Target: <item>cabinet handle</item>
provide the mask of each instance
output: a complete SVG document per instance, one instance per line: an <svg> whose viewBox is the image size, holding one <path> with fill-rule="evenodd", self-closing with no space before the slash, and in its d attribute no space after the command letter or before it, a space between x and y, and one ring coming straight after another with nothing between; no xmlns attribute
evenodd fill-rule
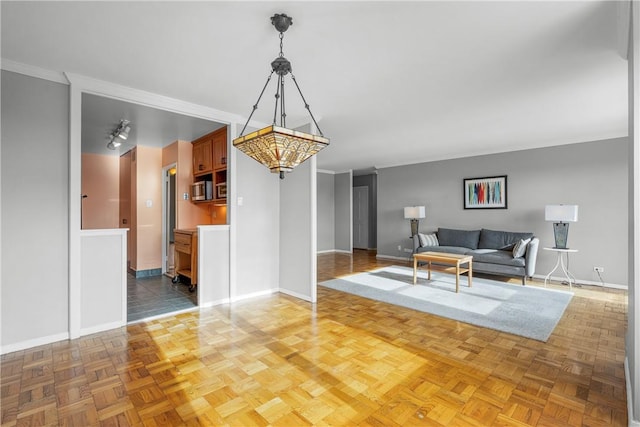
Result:
<svg viewBox="0 0 640 427"><path fill-rule="evenodd" d="M198 168L200 171L204 169L204 166L201 164L199 164Z"/></svg>
<svg viewBox="0 0 640 427"><path fill-rule="evenodd" d="M221 160L221 164L226 164L226 157L222 157Z"/></svg>

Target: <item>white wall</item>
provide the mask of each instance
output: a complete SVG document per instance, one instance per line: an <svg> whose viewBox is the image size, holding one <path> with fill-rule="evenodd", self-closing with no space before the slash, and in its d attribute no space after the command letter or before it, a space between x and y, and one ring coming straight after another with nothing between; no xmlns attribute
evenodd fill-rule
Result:
<svg viewBox="0 0 640 427"><path fill-rule="evenodd" d="M3 353L19 342L30 342L34 345L48 340L65 338L68 332L68 214L69 180L68 176L69 100L68 86L5 71L1 71L1 125L2 154L1 165L2 223L1 344Z"/></svg>
<svg viewBox="0 0 640 427"><path fill-rule="evenodd" d="M628 176L629 186L628 197L629 201L628 220L629 227L628 250L628 272L629 280L628 303L628 328L626 336L626 350L627 354L625 375L628 387L627 392L629 419L629 425L640 426L640 341L637 336L640 329L640 292L638 288L640 284L640 72L640 5L636 2L631 5L632 10L631 31L629 39L628 63L629 69L629 132L630 140L628 156L629 172Z"/></svg>
<svg viewBox="0 0 640 427"><path fill-rule="evenodd" d="M599 277L592 271L594 266L604 267L603 279L609 284L627 285L627 185L627 138L618 139L426 163L378 170L378 256L407 257L406 253L397 251L397 245L411 249L408 220L403 219L402 207L414 205L426 205L426 218L420 221L420 231L443 227L465 229L478 229L483 228L513 231L531 231L541 239L541 247L554 245L552 224L544 221L544 207L548 204L579 204L579 221L570 225L569 246L580 251L570 258L570 268L578 280L597 282ZM463 210L463 178L508 175L508 210ZM556 258L552 252L540 250L535 274L545 275L553 268Z"/></svg>
<svg viewBox="0 0 640 427"><path fill-rule="evenodd" d="M230 270L229 266L230 256L230 251L229 247L230 241L229 225L202 225L198 227L198 302L199 306L204 307L229 302L230 296Z"/></svg>
<svg viewBox="0 0 640 427"><path fill-rule="evenodd" d="M81 293L81 334L85 335L119 327L125 325L127 320L126 305L126 288L127 284L126 273L127 239L127 229L104 229L100 230L81 230L81 250L82 254L81 269L82 288Z"/></svg>
<svg viewBox="0 0 640 427"><path fill-rule="evenodd" d="M317 251L319 252L335 250L335 191L334 187L335 183L334 174L321 172L319 171L317 175L317 216L318 220L317 244Z"/></svg>

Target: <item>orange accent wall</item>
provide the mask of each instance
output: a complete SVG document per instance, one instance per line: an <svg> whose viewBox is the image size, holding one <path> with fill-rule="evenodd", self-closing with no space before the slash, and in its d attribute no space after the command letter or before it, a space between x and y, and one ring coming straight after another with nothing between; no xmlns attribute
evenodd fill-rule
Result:
<svg viewBox="0 0 640 427"><path fill-rule="evenodd" d="M114 156L86 153L82 157L81 184L82 194L89 196L82 200L82 229L110 229L119 227L119 156Z"/></svg>
<svg viewBox="0 0 640 427"><path fill-rule="evenodd" d="M134 181L133 171L135 170L135 192L136 198L135 202L136 210L135 220L136 228L136 259L134 265L132 261L132 268L138 271L161 268L162 238L162 148L136 146L136 160L132 169L132 181Z"/></svg>

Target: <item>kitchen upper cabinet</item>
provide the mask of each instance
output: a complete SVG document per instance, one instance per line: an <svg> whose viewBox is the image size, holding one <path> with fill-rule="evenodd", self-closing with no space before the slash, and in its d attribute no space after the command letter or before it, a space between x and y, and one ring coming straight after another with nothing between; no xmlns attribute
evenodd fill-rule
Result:
<svg viewBox="0 0 640 427"><path fill-rule="evenodd" d="M227 128L223 127L199 138L193 141L192 153L193 157L193 174L194 182L200 182L204 181L204 186L211 186L211 192L207 193L205 189L205 200L194 200L194 203L204 203L215 201L219 203L226 201L227 179Z"/></svg>
<svg viewBox="0 0 640 427"><path fill-rule="evenodd" d="M213 166L214 170L226 169L227 165L227 136L226 127L214 132L212 140L213 144Z"/></svg>
<svg viewBox="0 0 640 427"><path fill-rule="evenodd" d="M207 135L193 142L193 172L194 176L212 173L213 169L212 158L212 139Z"/></svg>

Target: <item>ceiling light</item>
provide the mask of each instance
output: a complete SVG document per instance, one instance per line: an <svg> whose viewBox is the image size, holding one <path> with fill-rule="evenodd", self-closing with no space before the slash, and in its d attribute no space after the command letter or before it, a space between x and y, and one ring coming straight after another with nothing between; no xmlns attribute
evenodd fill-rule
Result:
<svg viewBox="0 0 640 427"><path fill-rule="evenodd" d="M113 132L109 136L109 141L107 145L107 148L114 150L121 145L121 141L116 138L119 138L125 141L128 137L129 133L131 129L130 125L130 121L123 119L121 119L119 124Z"/></svg>
<svg viewBox="0 0 640 427"><path fill-rule="evenodd" d="M291 63L285 58L282 50L284 33L292 24L292 18L284 14L276 14L271 18L271 22L280 34L280 54L271 64L272 70L238 138L233 140L233 145L243 152L270 169L272 173L278 173L282 180L285 172L290 172L298 165L329 145L329 139L323 135L310 109L292 72ZM314 124L320 135L314 135L286 128L284 77L289 73ZM278 74L278 79L275 96L275 104L273 124L264 128L243 136L248 124L257 108L261 98L274 73ZM278 115L278 109L280 109L280 124L276 123Z"/></svg>
<svg viewBox="0 0 640 427"><path fill-rule="evenodd" d="M126 140L131 129L129 125L127 125L118 135L118 137L124 140Z"/></svg>

